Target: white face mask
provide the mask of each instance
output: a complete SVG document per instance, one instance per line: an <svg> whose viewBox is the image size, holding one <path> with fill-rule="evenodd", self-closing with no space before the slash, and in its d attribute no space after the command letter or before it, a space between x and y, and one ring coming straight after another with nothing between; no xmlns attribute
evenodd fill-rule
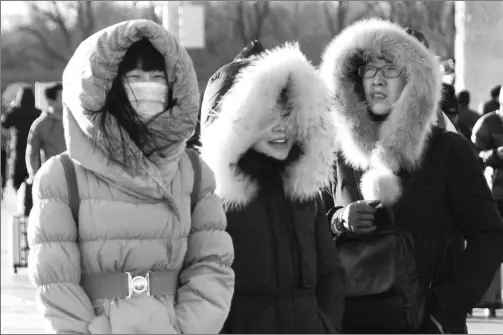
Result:
<svg viewBox="0 0 503 335"><path fill-rule="evenodd" d="M168 91L168 86L159 83L151 82L138 82L134 83L129 83L125 85L127 96L132 106L141 117L147 120L165 110Z"/></svg>

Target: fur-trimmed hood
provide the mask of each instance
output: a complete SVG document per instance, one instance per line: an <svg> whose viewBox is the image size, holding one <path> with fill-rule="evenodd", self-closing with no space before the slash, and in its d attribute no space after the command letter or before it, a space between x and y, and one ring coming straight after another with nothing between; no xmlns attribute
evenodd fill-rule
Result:
<svg viewBox="0 0 503 335"><path fill-rule="evenodd" d="M216 109L202 110L201 120L207 120L202 126L202 156L215 173L217 184L216 192L222 199L227 208L245 205L255 196L258 186L254 180L237 169L237 164L240 159L259 139L261 125L274 117L271 112L282 90L288 88L289 103L292 107L291 120L297 130L295 141L301 146L303 152L300 158L287 167L283 176L284 180L285 193L293 200L303 201L314 197L319 189L328 186L332 178L332 166L335 148L335 128L329 109L328 90L316 71L299 49L298 45L286 45L260 54L250 59L250 64L242 68L236 76L233 85L221 99ZM208 121L208 113L212 116Z"/></svg>
<svg viewBox="0 0 503 335"><path fill-rule="evenodd" d="M194 133L199 109L199 94L196 73L189 55L176 38L160 25L148 20L141 19L121 22L97 32L81 43L65 68L63 75L63 102L64 106L63 121L68 153L72 159L129 194L148 199L160 199L171 195L166 185L178 170L178 161L183 152L186 140ZM100 119L91 116L90 111L98 111L103 107L114 80L118 74L119 65L132 44L144 38L148 39L165 59L167 77L169 82L173 83L173 96L178 103L172 109L170 138L175 144L160 167L143 154L126 133L121 131L120 126L114 117L108 116L105 120L110 146L102 139L104 135L99 126ZM128 167L108 159L110 155L116 157L127 157ZM124 147L122 141L126 143Z"/></svg>
<svg viewBox="0 0 503 335"><path fill-rule="evenodd" d="M435 55L414 37L406 33L405 29L393 23L376 18L359 22L347 28L330 43L324 53L320 69L321 75L331 92L332 108L337 128L338 146L346 161L355 168L366 171L362 178L362 193L366 199L380 199L385 206L395 203L401 195L401 186L397 174L400 169L412 171L420 166L427 139L436 120L436 114L441 96L441 79L440 66ZM355 58L367 54L391 56L397 64L405 67L406 84L389 117L381 125L375 122L369 117L367 104L355 90Z"/></svg>

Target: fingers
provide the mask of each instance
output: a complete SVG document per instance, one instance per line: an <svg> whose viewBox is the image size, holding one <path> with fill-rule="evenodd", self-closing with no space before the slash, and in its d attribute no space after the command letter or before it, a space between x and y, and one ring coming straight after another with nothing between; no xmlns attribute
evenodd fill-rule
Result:
<svg viewBox="0 0 503 335"><path fill-rule="evenodd" d="M364 235L372 233L376 228L376 226L371 226L373 227L363 228L355 228L354 231L355 234Z"/></svg>
<svg viewBox="0 0 503 335"><path fill-rule="evenodd" d="M380 200L372 200L370 201L365 201L365 203L369 206L373 207L374 208L378 206L381 202Z"/></svg>
<svg viewBox="0 0 503 335"><path fill-rule="evenodd" d="M356 220L354 221L367 221L371 223L373 222L374 216L373 214L360 214L356 216Z"/></svg>
<svg viewBox="0 0 503 335"><path fill-rule="evenodd" d="M376 212L376 210L375 208L370 206L365 203L361 203L354 207L355 214L372 214Z"/></svg>

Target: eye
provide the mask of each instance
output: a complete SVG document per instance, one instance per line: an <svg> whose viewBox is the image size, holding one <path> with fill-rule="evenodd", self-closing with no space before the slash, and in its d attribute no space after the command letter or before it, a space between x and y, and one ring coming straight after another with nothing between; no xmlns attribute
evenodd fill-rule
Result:
<svg viewBox="0 0 503 335"><path fill-rule="evenodd" d="M135 74L134 74L127 75L127 78L130 79L139 79L140 77L139 75Z"/></svg>

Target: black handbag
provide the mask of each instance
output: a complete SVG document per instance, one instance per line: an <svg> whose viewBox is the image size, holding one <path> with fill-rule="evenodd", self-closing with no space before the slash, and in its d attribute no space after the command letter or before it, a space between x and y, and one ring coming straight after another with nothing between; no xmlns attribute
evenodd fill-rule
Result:
<svg viewBox="0 0 503 335"><path fill-rule="evenodd" d="M338 235L335 241L341 261L346 273L346 296L343 326L344 331L350 333L410 333L418 330L424 322L430 297L430 288L423 288L420 284L413 238L408 231L399 229L394 223L394 213L392 208L378 207L373 220L377 230L368 235L357 235L347 232ZM414 174L409 179L403 193L412 185L415 178ZM437 271L435 270L434 279Z"/></svg>

